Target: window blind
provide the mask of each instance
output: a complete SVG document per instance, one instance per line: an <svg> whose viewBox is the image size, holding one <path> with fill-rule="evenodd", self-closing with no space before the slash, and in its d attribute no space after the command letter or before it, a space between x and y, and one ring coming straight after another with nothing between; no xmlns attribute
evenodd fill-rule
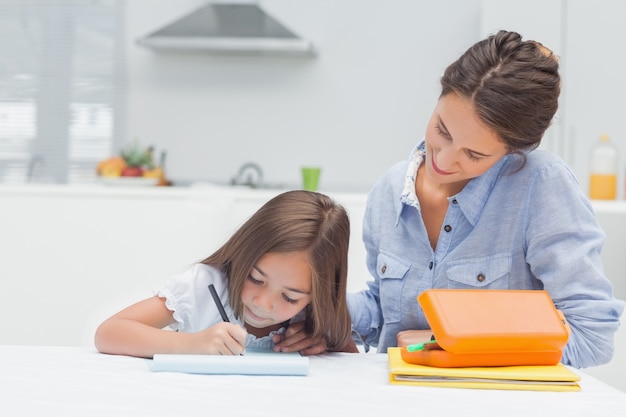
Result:
<svg viewBox="0 0 626 417"><path fill-rule="evenodd" d="M0 0L0 183L48 182L57 183L80 183L96 181L95 169L97 162L110 156L123 142L125 127L124 3L120 0Z"/></svg>

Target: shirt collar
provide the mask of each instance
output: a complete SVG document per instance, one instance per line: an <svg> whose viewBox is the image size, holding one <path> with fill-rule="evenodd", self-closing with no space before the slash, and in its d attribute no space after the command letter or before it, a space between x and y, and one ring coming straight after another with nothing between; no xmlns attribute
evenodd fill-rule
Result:
<svg viewBox="0 0 626 417"><path fill-rule="evenodd" d="M480 176L469 181L468 183L458 195L449 197L449 201L455 198L461 210L470 223L474 226L478 219L487 200L502 170L507 164L511 155L506 155L486 172ZM415 191L415 182L418 168L423 162L425 154L425 141L423 138L414 148L410 154L406 172L404 186L400 198L401 203L397 215L396 223L398 222L401 213L404 206L410 206L420 210L420 206Z"/></svg>
<svg viewBox="0 0 626 417"><path fill-rule="evenodd" d="M411 206L420 210L420 206L415 191L415 183L418 169L425 157L425 142L423 139L411 152L406 172L404 186L401 193L400 200L403 204Z"/></svg>
<svg viewBox="0 0 626 417"><path fill-rule="evenodd" d="M503 169L508 163L511 157L510 153L501 158L498 162L482 175L471 180L467 184L459 194L455 197L464 215L472 225L475 225L494 187Z"/></svg>

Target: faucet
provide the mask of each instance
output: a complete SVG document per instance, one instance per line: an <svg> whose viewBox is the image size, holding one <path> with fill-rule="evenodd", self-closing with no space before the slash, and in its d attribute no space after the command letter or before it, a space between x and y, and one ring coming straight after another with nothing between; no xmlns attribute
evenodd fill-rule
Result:
<svg viewBox="0 0 626 417"><path fill-rule="evenodd" d="M45 159L43 156L36 154L31 157L29 161L27 166L26 177L26 182L29 183L35 182L40 176L41 172L40 172L45 164Z"/></svg>
<svg viewBox="0 0 626 417"><path fill-rule="evenodd" d="M231 179L231 185L241 185L248 186L252 188L257 188L261 186L263 178L263 173L261 167L257 164L253 162L247 162L240 167L238 172L236 176Z"/></svg>

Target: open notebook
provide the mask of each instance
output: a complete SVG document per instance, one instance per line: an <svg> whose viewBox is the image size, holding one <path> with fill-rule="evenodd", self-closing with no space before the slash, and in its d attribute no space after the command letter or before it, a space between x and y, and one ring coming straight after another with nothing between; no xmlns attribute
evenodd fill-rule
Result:
<svg viewBox="0 0 626 417"><path fill-rule="evenodd" d="M152 371L163 371L202 374L216 374L227 375L231 374L246 375L304 376L308 374L309 364L309 358L302 356L297 352L289 353L279 353L269 350L247 349L244 356L203 355L181 354L155 354L150 367Z"/></svg>
<svg viewBox="0 0 626 417"><path fill-rule="evenodd" d="M551 391L579 391L580 387L577 382L581 377L562 364L550 365L520 366L443 368L406 363L401 355L401 348L391 346L388 350L388 359L390 383L401 385L429 386L459 388L514 390Z"/></svg>

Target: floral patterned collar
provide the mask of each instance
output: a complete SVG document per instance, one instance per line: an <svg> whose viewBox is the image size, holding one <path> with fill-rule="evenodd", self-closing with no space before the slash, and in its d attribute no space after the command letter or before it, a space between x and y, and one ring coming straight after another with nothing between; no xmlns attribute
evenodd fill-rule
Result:
<svg viewBox="0 0 626 417"><path fill-rule="evenodd" d="M404 185L400 199L402 203L413 207L420 208L418 199L417 198L415 190L415 183L418 169L425 157L425 141L423 140L413 149L406 172Z"/></svg>

